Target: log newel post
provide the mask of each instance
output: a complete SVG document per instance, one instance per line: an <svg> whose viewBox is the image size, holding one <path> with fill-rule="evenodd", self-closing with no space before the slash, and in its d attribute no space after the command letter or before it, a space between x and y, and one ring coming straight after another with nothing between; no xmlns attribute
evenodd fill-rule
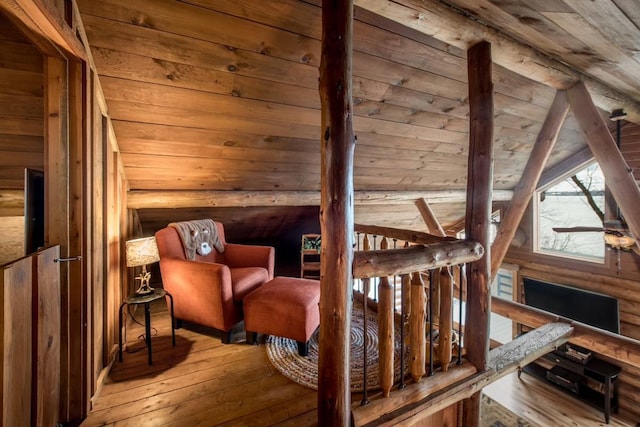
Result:
<svg viewBox="0 0 640 427"><path fill-rule="evenodd" d="M489 238L493 176L493 119L494 115L492 73L491 46L489 42L480 42L470 48L467 54L468 62L468 75L470 118L470 141L469 146L466 215L465 228L466 238L477 241L487 249L484 257L469 264L467 272L468 283L467 288L466 321L464 338L467 358L479 371L484 371L487 367L489 348L490 284L490 263ZM478 426L480 413L480 392L465 401L465 426Z"/></svg>
<svg viewBox="0 0 640 427"><path fill-rule="evenodd" d="M322 39L319 84L321 107L321 198L320 220L322 238L321 257L321 278L318 380L318 426L350 426L350 335L352 304L353 266L354 197L353 182L353 163L355 144L352 121L352 67L353 1L322 0Z"/></svg>

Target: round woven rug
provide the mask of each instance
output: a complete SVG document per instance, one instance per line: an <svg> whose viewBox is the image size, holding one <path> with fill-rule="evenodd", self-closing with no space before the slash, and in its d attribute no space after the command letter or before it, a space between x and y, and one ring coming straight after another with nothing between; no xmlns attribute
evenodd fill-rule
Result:
<svg viewBox="0 0 640 427"><path fill-rule="evenodd" d="M308 356L304 357L299 355L296 341L291 339L272 336L268 337L266 343L267 354L271 362L282 374L295 382L313 389L317 389L318 366L318 330L316 330L310 339ZM351 365L350 369L351 391L356 392L364 390L364 315L361 303L354 302L351 325ZM367 309L367 390L380 389L378 362L378 333L377 314ZM399 377L400 367L399 359L400 355L400 334L399 327L395 328L395 371L396 381Z"/></svg>

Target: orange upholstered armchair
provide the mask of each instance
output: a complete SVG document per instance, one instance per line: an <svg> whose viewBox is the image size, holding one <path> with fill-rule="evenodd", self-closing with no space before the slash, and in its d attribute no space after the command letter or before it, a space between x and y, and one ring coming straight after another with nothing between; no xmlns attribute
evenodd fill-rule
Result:
<svg viewBox="0 0 640 427"><path fill-rule="evenodd" d="M243 318L242 301L247 294L273 278L275 251L273 247L232 244L226 242L223 224L215 222L219 242L224 249L220 252L214 248L206 255L190 252L183 244L184 239L176 227L170 225L155 234L160 257L160 267L164 289L172 294L174 301L174 313L176 320L193 322L223 331L223 342L228 343L230 339L230 329Z"/></svg>

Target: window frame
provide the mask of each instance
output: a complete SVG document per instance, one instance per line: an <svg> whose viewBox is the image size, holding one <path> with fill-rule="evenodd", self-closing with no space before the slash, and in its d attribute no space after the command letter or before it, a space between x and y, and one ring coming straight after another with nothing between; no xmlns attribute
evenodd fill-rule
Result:
<svg viewBox="0 0 640 427"><path fill-rule="evenodd" d="M535 190L532 200L532 246L531 251L535 254L579 261L587 262L598 265L607 265L607 253L606 246L603 239L602 244L604 249L602 257L584 255L543 248L540 247L540 217L541 213L540 200L540 194L570 178L573 175L588 168L593 165L597 165L597 161L593 158L575 167L553 180ZM607 202L605 194L604 212L606 217ZM606 179L604 189L606 195Z"/></svg>

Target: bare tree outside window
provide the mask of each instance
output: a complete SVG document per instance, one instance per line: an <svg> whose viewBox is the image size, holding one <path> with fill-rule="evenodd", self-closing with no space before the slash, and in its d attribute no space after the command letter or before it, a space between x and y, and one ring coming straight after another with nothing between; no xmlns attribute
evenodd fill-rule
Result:
<svg viewBox="0 0 640 427"><path fill-rule="evenodd" d="M602 227L604 218L604 178L597 164L593 164L538 194L538 251L549 252L564 256L570 256L603 261L605 248L601 232L588 233L557 233L552 230L553 227L570 227L583 226Z"/></svg>

